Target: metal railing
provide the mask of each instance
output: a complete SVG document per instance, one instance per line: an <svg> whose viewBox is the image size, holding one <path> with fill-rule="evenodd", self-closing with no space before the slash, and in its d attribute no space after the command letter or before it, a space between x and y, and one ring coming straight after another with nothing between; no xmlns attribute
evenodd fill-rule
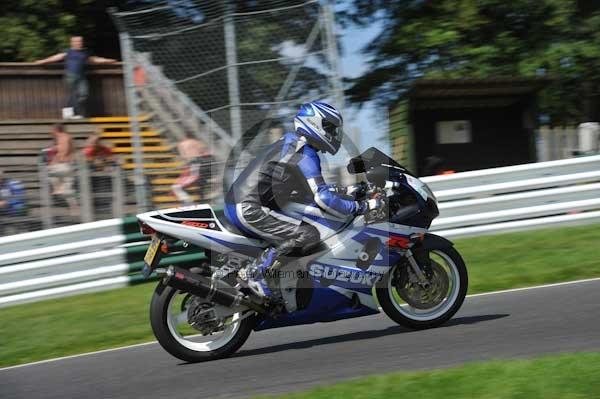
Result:
<svg viewBox="0 0 600 399"><path fill-rule="evenodd" d="M432 225L432 231L449 238L533 229L544 227L600 223L600 155L565 160L490 169L424 178L439 199L441 215ZM138 233L135 218L108 220L0 238L0 307L33 301L125 286L141 280L142 259L147 246L147 240ZM195 264L204 258L202 251L188 252L180 246L175 254L164 259L163 263Z"/></svg>
<svg viewBox="0 0 600 399"><path fill-rule="evenodd" d="M117 162L110 162L100 167L82 157L78 157L76 161L69 163L66 170L57 170L42 160L38 163L39 187L39 207L38 214L43 227L47 229L67 224L84 223L110 218L118 218L124 215L128 204L134 204L133 198L129 199L128 192L132 191L133 183L130 182L130 173L126 173ZM63 192L57 192L57 186L62 187Z"/></svg>

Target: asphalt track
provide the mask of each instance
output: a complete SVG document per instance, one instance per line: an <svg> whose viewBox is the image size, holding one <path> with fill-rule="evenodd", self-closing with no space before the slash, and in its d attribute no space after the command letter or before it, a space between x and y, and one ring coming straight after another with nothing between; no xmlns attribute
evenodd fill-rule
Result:
<svg viewBox="0 0 600 399"><path fill-rule="evenodd" d="M156 344L151 344L21 367L0 370L0 398L89 398L229 398L301 390L350 378L390 371L440 368L471 361L491 359L524 358L542 354L579 351L600 351L600 280L580 283L470 297L457 315L443 327L425 331L409 331L394 324L382 314L351 320L266 331L253 334L237 355L228 359L198 364L184 364L171 357Z"/></svg>

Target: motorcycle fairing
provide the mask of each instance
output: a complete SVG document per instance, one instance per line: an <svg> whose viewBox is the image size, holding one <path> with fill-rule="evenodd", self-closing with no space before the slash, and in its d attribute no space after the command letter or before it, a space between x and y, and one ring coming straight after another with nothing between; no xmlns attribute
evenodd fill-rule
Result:
<svg viewBox="0 0 600 399"><path fill-rule="evenodd" d="M226 228L216 216L211 206L207 204L193 206L154 211L138 215L138 219L155 230L167 235L210 250L223 253L228 253L233 251L254 252L267 246L267 243L261 240L246 237L232 232ZM217 229L205 228L183 224L185 220L190 221L203 222L213 223ZM201 218L193 217L199 210L210 211L213 217L205 218ZM187 213L191 217L185 217ZM174 213L178 217L173 217Z"/></svg>
<svg viewBox="0 0 600 399"><path fill-rule="evenodd" d="M383 222L367 225L362 215L348 221L332 217L307 206L301 220L310 220L314 223L325 226L328 235L322 242L325 249L314 256L308 256L303 266L310 279L312 291L308 305L304 308L280 315L277 319L263 318L256 324L256 330L320 322L326 322L378 313L379 309L373 297L373 286L381 278L400 260L401 254L387 247L390 235L408 238L415 233L425 233L425 229ZM245 237L231 232L219 221L210 205L199 205L191 207L177 208L150 212L137 216L141 220L155 230L198 246L222 253L237 252L256 253L267 245L264 241ZM364 269L358 266L358 257L370 240L379 240L377 252L368 266ZM214 224L214 228L202 228L197 225L187 225L182 223L186 220ZM209 217L192 217L188 219L185 215L198 216L198 210L210 211Z"/></svg>
<svg viewBox="0 0 600 399"><path fill-rule="evenodd" d="M312 296L309 305L304 309L282 315L277 319L261 319L254 330L261 330L294 325L333 321L379 313L379 309L373 295L373 285L386 274L395 263L401 260L402 254L390 249L385 245L390 235L408 237L416 233L424 233L425 229L386 223L380 223L369 225L364 225L364 218L361 216L337 236L325 240L325 244L329 244L330 249L309 260L305 266L312 281ZM372 264L365 271L356 266L356 258L366 242L374 238L383 242ZM349 277L339 278L345 272Z"/></svg>
<svg viewBox="0 0 600 399"><path fill-rule="evenodd" d="M321 240L326 240L343 230L353 220L353 216L342 218L326 213L315 204L305 204L294 202L290 202L280 210L281 213L293 219L298 220L313 225L320 233Z"/></svg>

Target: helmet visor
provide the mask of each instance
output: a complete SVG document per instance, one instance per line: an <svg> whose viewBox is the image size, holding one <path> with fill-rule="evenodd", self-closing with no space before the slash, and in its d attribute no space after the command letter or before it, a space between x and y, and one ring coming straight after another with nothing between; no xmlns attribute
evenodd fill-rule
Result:
<svg viewBox="0 0 600 399"><path fill-rule="evenodd" d="M341 133L339 127L332 123L327 120L323 120L322 123L323 130L325 131L329 140L339 140L340 138Z"/></svg>

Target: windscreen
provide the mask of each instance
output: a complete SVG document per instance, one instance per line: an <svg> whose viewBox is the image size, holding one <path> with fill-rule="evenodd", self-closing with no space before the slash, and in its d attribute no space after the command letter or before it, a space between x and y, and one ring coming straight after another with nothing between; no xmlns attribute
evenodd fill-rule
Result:
<svg viewBox="0 0 600 399"><path fill-rule="evenodd" d="M371 147L358 156L351 159L347 167L348 172L353 174L366 172L369 169L383 165L387 165L402 169L403 174L404 173L412 174L408 170L391 158L379 150L373 147Z"/></svg>

